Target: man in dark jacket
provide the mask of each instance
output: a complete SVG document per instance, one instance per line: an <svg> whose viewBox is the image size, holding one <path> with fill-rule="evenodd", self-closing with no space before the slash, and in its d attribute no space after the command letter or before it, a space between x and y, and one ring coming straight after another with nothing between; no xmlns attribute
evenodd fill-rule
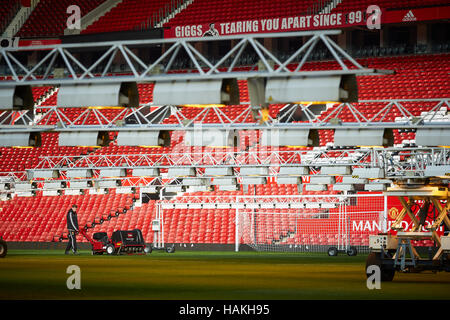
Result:
<svg viewBox="0 0 450 320"><path fill-rule="evenodd" d="M79 231L77 215L76 211L78 206L74 204L69 210L67 214L67 222L68 236L69 240L68 245L66 249L65 254L69 254L69 250L73 250L71 251L75 254L78 254L77 249L76 236Z"/></svg>

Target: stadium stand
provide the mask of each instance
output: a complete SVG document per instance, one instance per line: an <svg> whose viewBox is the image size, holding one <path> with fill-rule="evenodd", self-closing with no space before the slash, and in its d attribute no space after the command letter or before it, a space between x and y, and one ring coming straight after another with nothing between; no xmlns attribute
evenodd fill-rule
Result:
<svg viewBox="0 0 450 320"><path fill-rule="evenodd" d="M448 77L450 54L370 58L360 59L360 63L366 64L370 67L382 69L388 67L396 69L396 74L381 78L369 76L362 76L357 79L361 98L366 100L383 98L394 99L439 97L450 91ZM2 156L0 164L1 172L20 171L39 165L39 156L49 155L56 156L61 155L108 154L152 154L159 155L179 152L184 149L183 133L172 132L171 146L155 148L117 146L115 139L117 133L112 132L110 145L102 148L82 147L58 147L58 133L43 133L42 138L42 146L35 148L0 148ZM232 210L222 210L216 215L208 211L197 221L192 220L192 214L183 209L175 209L166 211L166 243L234 243L233 214ZM89 209L90 198L101 198L104 204L110 197L119 196L110 194L101 196L82 196L40 197L49 202L59 210L45 225L28 234L22 226L32 216L24 211L29 207L36 211L43 206L33 198L17 198L7 203L2 212L3 219L11 219L17 207L21 215L15 224L11 223L2 226L5 239L12 241L42 241L50 239L59 239L67 203L73 199L79 200L88 199L84 209ZM131 225L141 228L145 237L152 240L153 234L145 224L152 218L142 213L151 212L155 205L154 200L119 217L95 226L93 230L105 230L110 231L123 229ZM256 186L255 191L259 194L299 194L295 185L286 185L269 184L262 186ZM240 135L240 150L257 150L259 133L255 131L248 131ZM376 103L357 103L359 110L368 117L374 116L382 106ZM419 115L433 106L422 103L408 103L407 108L412 114ZM139 85L143 103L152 102L152 85ZM243 111L246 105L223 107L224 113L234 118ZM205 109L194 107L184 107L181 112L190 120ZM396 132L396 144L414 139L414 132ZM332 130L321 132L321 146L325 147L332 142L333 136ZM305 69L317 69L334 68L329 62L310 62ZM72 120L77 119L84 110L67 108L64 112ZM355 121L350 111L344 109L339 117L344 121ZM41 104L50 106L56 104L57 90ZM397 109L386 115L385 121L393 121L402 115ZM245 81L240 81L242 101L247 100L248 90ZM42 97L51 87L34 88L34 97ZM42 118L39 123L55 124L59 119L53 113L48 119ZM271 105L271 116L275 117L283 105ZM212 113L203 120L210 123L217 123L217 116ZM323 119L332 112L334 108L330 108L319 115ZM110 109L106 114L115 117L120 110ZM175 116L170 116L163 123L176 123ZM93 116L88 123L95 124L97 119ZM310 243L320 243L319 239L310 239ZM296 150L280 146L279 150ZM201 151L211 151L212 149L204 147ZM288 238L285 242L293 242L294 238ZM269 237L264 241L270 241L275 238ZM256 121L250 116L247 121ZM100 213L109 212L109 207ZM217 153L224 150L217 148ZM177 201L184 201L181 196ZM236 194L243 194L239 190Z"/></svg>
<svg viewBox="0 0 450 320"><path fill-rule="evenodd" d="M24 38L41 37L58 36L63 35L66 28L67 13L66 12L68 7L73 4L73 0L45 0L39 2L39 3L25 23L17 34L16 36ZM81 8L81 16L85 15L105 1L106 0L83 0L77 1L77 5ZM51 12L51 18L49 18L49 12Z"/></svg>
<svg viewBox="0 0 450 320"><path fill-rule="evenodd" d="M366 8L370 5L377 5L383 8L387 8L388 10L403 9L407 8L408 9L428 7L444 5L448 5L448 2L443 0L431 0L427 1L413 0L390 1L386 0L378 0L374 1L366 0L344 0L333 10L336 12L347 12L356 10L360 10L362 8Z"/></svg>
<svg viewBox="0 0 450 320"><path fill-rule="evenodd" d="M0 8L0 31L4 31L8 24L14 17L17 13L20 8L20 1L14 0L4 0L6 1L2 1L2 5Z"/></svg>
<svg viewBox="0 0 450 320"><path fill-rule="evenodd" d="M305 15L308 9L316 2L311 0L305 1L289 1L279 2L267 0L259 1L257 0L245 1L245 3L238 3L234 0L218 1L197 0L163 26L167 27L177 25L187 25L217 22L225 22L266 18ZM235 10L238 4L239 10Z"/></svg>
<svg viewBox="0 0 450 320"><path fill-rule="evenodd" d="M35 197L18 197L13 201L5 202L0 213L0 231L8 241L33 242L49 242L62 239L67 239L66 228L66 214L72 204L77 204L79 208L79 226L87 225L90 227L97 222L104 218L107 219L112 212L121 211L125 208L129 208L132 204L133 195L116 194L114 191L106 195L93 195L89 194L77 196L43 196L39 190ZM79 241L87 241L80 236L79 236Z"/></svg>
<svg viewBox="0 0 450 320"><path fill-rule="evenodd" d="M2 156L0 160L0 172L14 172L23 171L27 168L39 166L40 161L39 157L49 155L47 156L69 155L71 156L87 154L92 151L92 147L63 147L58 145L58 133L42 133L41 138L41 147L1 147L0 150Z"/></svg>
<svg viewBox="0 0 450 320"><path fill-rule="evenodd" d="M81 32L85 34L92 33L110 32L130 30L134 29L142 23L147 21L151 17L162 9L167 5L170 4L170 0L147 1L143 0L124 0L98 20L91 25L86 29Z"/></svg>
<svg viewBox="0 0 450 320"><path fill-rule="evenodd" d="M89 226L89 233L105 231L109 234L116 230L140 228L148 242L154 237L150 222L155 218L157 201L151 200L138 206L133 206L135 196L131 194L118 194L111 190L109 194L101 195L60 196L56 197L44 196L38 190L36 196L30 198L18 197L3 203L0 213L0 232L7 241L34 242L62 241L66 239L65 228L65 215L70 204L77 203L80 208L80 224ZM379 102L364 102L364 100L397 99L429 99L446 97L450 91L450 55L445 44L439 44L434 55L418 46L397 45L381 47L377 45L365 46L357 44L354 49L359 63L369 68L395 70L395 74L383 76L358 76L359 103L353 104L368 119L381 120L392 122L401 120L404 114L395 107L387 113L378 114L385 105ZM117 132L110 132L111 143L104 147L58 147L58 133L42 133L42 146L32 148L0 147L0 172L21 172L39 165L41 156L68 156L122 154L130 155L153 154L152 160L158 160L161 155L181 153L185 150L184 133L173 130L169 147L134 146L117 146ZM167 22L164 27L184 25L304 15L317 1L289 1L253 0L242 3L235 0L196 0ZM166 209L165 214L165 243L200 243L233 244L235 240L235 211L228 209L195 209ZM142 0L125 0L84 30L83 34L134 30L169 4L169 0L148 1ZM65 27L66 8L71 4L70 0L42 0L18 33L19 37L46 37L63 35ZM326 245L334 242L335 233L315 235L293 233L287 226L291 225L287 218L268 215L261 224L280 227L283 232L259 233L257 242L271 244L278 242L292 244L300 242L317 245ZM412 0L392 1L382 0L370 1L343 0L332 12L346 12L367 7L371 3L391 10L448 5L448 1L437 0L423 1ZM60 120L56 114L40 107L57 105L58 87L45 86L33 88L38 124L55 125ZM267 195L299 195L297 185L279 185L273 182L265 185L250 185L246 191L216 191L204 193L212 196ZM241 115L238 121L250 123L258 122L251 113L243 114L250 102L247 82L239 79L240 105L224 106L219 109L232 120ZM88 118L80 116L96 109L92 108L68 108L59 110L75 124L98 125L98 119L92 111ZM198 116L205 123L219 123L219 117L212 110L197 106L184 106L180 111L186 119L193 119ZM260 132L256 130L240 132L239 145L232 151L254 151L260 149ZM339 64L318 52L301 70L333 70L339 68ZM429 110L435 105L431 102L407 102L402 105L415 117ZM320 148L330 150L329 156L340 156L333 152L333 130L321 130L320 135ZM138 84L141 105L152 102L153 84ZM415 132L395 130L394 137L397 145L414 143ZM0 21L7 21L16 7L17 1L7 0L0 9ZM100 5L104 0L77 0L83 15ZM105 108L101 113L109 119L124 120L119 115L122 108ZM239 62L239 70L250 70L257 62L256 57L249 56ZM341 122L355 122L352 111L345 108L338 114ZM368 241L366 234L355 234L352 240L355 245L366 246ZM301 195L334 195L339 192L330 189L324 192L302 190ZM176 61L174 73L187 73L189 66L183 61ZM289 151L305 150L295 147L266 148L267 154L276 150L286 151L285 157L289 156ZM319 119L325 119L337 109L340 104L333 104L320 114ZM275 119L284 105L272 104L269 108L269 115ZM163 124L176 124L180 120L173 114L163 120ZM228 149L203 147L195 152L222 152ZM183 195L178 195L170 201L181 203L189 200ZM110 215L125 208L127 212L115 217ZM440 115L447 116L448 110L444 105ZM309 209L302 209L301 213L307 215ZM291 63L288 68L295 69L296 65ZM202 196L202 192L189 194ZM87 241L79 236L79 241Z"/></svg>

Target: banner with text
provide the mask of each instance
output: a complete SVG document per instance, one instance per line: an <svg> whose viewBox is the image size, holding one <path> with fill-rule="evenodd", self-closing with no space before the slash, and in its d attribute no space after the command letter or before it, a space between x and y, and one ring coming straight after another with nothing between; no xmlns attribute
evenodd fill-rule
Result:
<svg viewBox="0 0 450 320"><path fill-rule="evenodd" d="M241 21L227 22L212 22L208 24L204 24L177 26L172 26L164 31L164 38L182 38L212 36L221 36L245 34L281 32L287 32L313 30L346 28L356 26L367 26L367 20L371 18L371 13L366 10L359 10L345 13L338 12L327 14L321 14L305 16L298 16ZM386 11L381 8L381 24L402 23L408 23L420 21L438 20L450 18L450 6L438 7L405 10Z"/></svg>

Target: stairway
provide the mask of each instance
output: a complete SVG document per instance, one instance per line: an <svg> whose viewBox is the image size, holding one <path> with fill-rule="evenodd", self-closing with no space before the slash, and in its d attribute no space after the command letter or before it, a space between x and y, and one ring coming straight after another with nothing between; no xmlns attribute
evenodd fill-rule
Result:
<svg viewBox="0 0 450 320"><path fill-rule="evenodd" d="M2 36L3 37L8 37L10 38L15 36L19 31L25 23L31 14L38 4L39 4L40 0L32 0L31 2L31 6L29 7L21 7L14 18L12 20L6 28Z"/></svg>
<svg viewBox="0 0 450 320"><path fill-rule="evenodd" d="M288 240L289 239L294 238L296 234L297 233L293 231L289 231L285 234L287 235L281 235L279 239L275 240L275 238L272 242L273 245L285 244Z"/></svg>
<svg viewBox="0 0 450 320"><path fill-rule="evenodd" d="M64 31L64 35L73 35L80 34L84 30L97 21L102 17L109 12L124 0L107 0L96 8L91 11L82 17L80 21L81 29L72 29L66 28Z"/></svg>
<svg viewBox="0 0 450 320"><path fill-rule="evenodd" d="M332 0L320 10L319 14L328 14L332 12L339 4L343 2L343 0Z"/></svg>
<svg viewBox="0 0 450 320"><path fill-rule="evenodd" d="M166 15L162 17L160 17L160 20L157 24L156 22L155 28L162 28L164 24L168 22L173 18L179 13L185 9L191 4L195 1L193 0L184 0L182 4L170 13L166 13Z"/></svg>

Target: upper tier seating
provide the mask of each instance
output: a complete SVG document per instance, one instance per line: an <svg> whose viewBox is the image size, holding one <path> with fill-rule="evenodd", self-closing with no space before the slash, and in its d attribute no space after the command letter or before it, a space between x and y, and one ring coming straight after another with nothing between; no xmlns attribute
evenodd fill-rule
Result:
<svg viewBox="0 0 450 320"><path fill-rule="evenodd" d="M302 1L292 0L283 1L261 0L250 0L245 2L234 0L196 0L167 23L164 26L203 24L215 22L241 21L267 18L306 15L307 10L317 1L309 0Z"/></svg>
<svg viewBox="0 0 450 320"><path fill-rule="evenodd" d="M8 25L4 25L7 24L14 16L15 12L14 8L17 8L19 0L3 0L0 7L0 28L5 28Z"/></svg>
<svg viewBox="0 0 450 320"><path fill-rule="evenodd" d="M75 1L71 0L41 0L16 36L23 38L31 37L54 36L59 36L64 34L64 31L67 27L67 20L69 16L66 12L68 7L75 4L79 6L81 10L81 16L85 15L105 1L106 0L79 0Z"/></svg>
<svg viewBox="0 0 450 320"><path fill-rule="evenodd" d="M313 0L298 1L294 0L282 1L260 0L252 0L243 2L235 0L196 0L163 25L167 27L178 25L206 24L213 22L228 22L291 16L299 16L309 14L317 2ZM31 15L27 20L17 35L22 38L33 37L59 36L64 34L64 31L67 27L66 22L69 15L65 12L69 6L75 4L81 8L81 16L86 15L106 0L41 0ZM148 28L148 22L172 4L171 0L148 1L144 0L123 0L123 1L81 32L85 34L92 33L122 31L139 29L143 24ZM418 0L405 0L397 1L379 0L375 1L367 0L345 0L335 8L333 12L346 12L365 9L370 5L376 4L385 9L413 8L443 5L448 5L448 1L442 0L429 0L425 2ZM0 21L6 21L17 0L5 0L0 9Z"/></svg>
<svg viewBox="0 0 450 320"><path fill-rule="evenodd" d="M90 147L68 147L58 146L58 133L41 133L42 146L38 147L0 147L0 172L4 173L9 172L17 172L36 167L43 160L39 157L46 156L50 156L65 155L72 156L88 154L93 149Z"/></svg>
<svg viewBox="0 0 450 320"><path fill-rule="evenodd" d="M398 99L423 99L447 97L450 90L450 54L438 54L434 55L416 55L369 58L357 59L359 63L370 68L395 70L395 75L373 76L361 76L357 77L359 98L361 100ZM96 151L103 154L122 152L127 154L134 153L145 153L164 154L170 152L179 152L183 150L182 135L172 136L172 146L167 148L118 147L113 145ZM376 117L374 116L387 104L383 103L360 102L354 104L363 115L368 119L391 121L403 116L400 110L393 107L387 115L383 112ZM188 119L194 119L198 114L203 113L196 119L209 123L215 123L219 122L217 115L212 109L208 110L198 107L189 106L181 108L181 113ZM244 112L248 105L223 106L219 109L232 120L239 115L239 120L252 123L256 121L251 113ZM421 112L430 110L436 102L407 102L401 104L415 116L419 116ZM339 63L332 61L307 62L302 70L315 70L338 69ZM141 104L152 102L153 84L138 84ZM248 88L245 80L239 80L241 103L249 103ZM333 141L333 131L320 131L320 145L324 146ZM345 122L355 122L354 114L347 108L343 108L338 117ZM396 145L404 140L412 140L414 133L401 133L394 131ZM87 109L64 109L65 114L71 119L75 119ZM285 106L281 104L271 104L269 110L269 114L272 118L276 118L279 112ZM40 124L54 124L59 120L54 113L40 119ZM114 119L122 110L112 109L102 112L110 119ZM42 105L56 105L57 93L53 93ZM340 104L334 106L325 111L318 117L323 120L328 117ZM162 122L166 124L178 123L176 116L172 115ZM97 124L98 120L92 113L85 124ZM241 150L250 145L241 142ZM78 125L84 117L77 120ZM290 65L291 69L296 65Z"/></svg>
<svg viewBox="0 0 450 320"><path fill-rule="evenodd" d="M90 225L92 222L101 218L112 211L121 210L130 206L132 202L133 195L129 194L117 194L112 190L108 195L90 195L90 194L75 196L66 195L62 196L43 196L39 191L35 197L17 197L13 200L2 203L2 209L0 212L0 232L7 241L24 241L47 242L53 241L55 236L64 234L67 230L66 214L73 203L78 205L78 217L79 227L86 225ZM78 234L77 240L85 242L88 241Z"/></svg>
<svg viewBox="0 0 450 320"><path fill-rule="evenodd" d="M448 5L448 1L444 0L429 0L425 1L419 0L401 0L397 1L383 0L343 0L334 10L333 12L347 12L359 10L364 9L371 5L378 5L382 9L397 9L416 8L433 6L440 5Z"/></svg>
<svg viewBox="0 0 450 320"><path fill-rule="evenodd" d="M132 30L136 27L139 27L142 22L145 22L161 9L172 2L169 0L155 0L151 1L143 0L124 0L98 20L91 25L86 29L81 32L85 34L90 33L110 32Z"/></svg>

